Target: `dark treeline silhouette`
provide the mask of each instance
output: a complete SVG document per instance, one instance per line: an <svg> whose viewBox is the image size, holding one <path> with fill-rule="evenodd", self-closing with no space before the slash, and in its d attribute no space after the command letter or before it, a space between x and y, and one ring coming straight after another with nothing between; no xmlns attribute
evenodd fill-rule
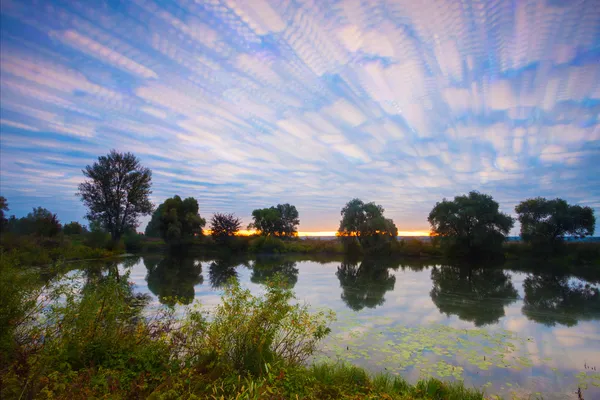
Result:
<svg viewBox="0 0 600 400"><path fill-rule="evenodd" d="M299 213L295 206L287 203L253 210L251 228L261 240L241 239L238 235L241 225L241 219L232 214L215 213L210 221L210 238L205 238L202 231L207 222L200 214L198 201L192 197L184 199L177 195L167 199L155 209L149 198L152 185L152 174L133 153L122 153L112 150L108 155L99 157L97 161L83 169L84 181L78 187L78 194L87 208L88 229L74 221L62 227L56 215L40 206L23 218L5 217L5 212L9 210L8 201L0 196L0 227L3 232L42 237L52 237L63 233L67 235L86 235L88 245L92 247L123 248L132 251L140 251L142 240L136 231L140 216L153 214L144 236L162 239L168 246L179 247L186 245L210 244L240 251L267 252L306 252L311 250L307 246L289 244L280 240L298 238ZM474 191L435 204L428 217L431 228L432 242L427 245L397 240L398 229L393 220L385 217L383 207L373 202L366 203L356 198L349 201L341 210L342 217L337 234L344 252L350 254L366 254L443 255L448 257L491 258L504 255L507 235L514 225L515 219L501 211L498 203L489 195ZM560 250L566 237L582 237L594 235L595 221L593 208L570 204L561 199L534 198L525 200L514 208L521 226L521 236L526 245L540 253L554 253ZM334 245L328 247L318 244L319 251L339 252Z"/></svg>

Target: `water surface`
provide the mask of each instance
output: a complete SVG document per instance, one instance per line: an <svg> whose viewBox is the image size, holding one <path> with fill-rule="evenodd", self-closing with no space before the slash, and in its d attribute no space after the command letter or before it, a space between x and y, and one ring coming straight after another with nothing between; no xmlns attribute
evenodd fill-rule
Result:
<svg viewBox="0 0 600 400"><path fill-rule="evenodd" d="M375 372L386 371L414 381L423 376L433 376L451 380L464 380L466 385L485 389L486 393L506 396L542 396L546 399L576 398L577 387L581 387L585 398L600 398L600 361L600 296L597 281L589 272L585 278L553 273L529 273L507 268L512 266L444 265L412 260L369 259L357 261L339 259L303 260L281 257L207 259L203 258L150 256L127 259L119 264L121 272L129 271L135 290L151 297L150 308L162 307L176 295L189 305L195 300L210 309L219 303L223 285L232 277L256 294L264 290L264 283L276 273L282 274L299 299L316 309L326 307L336 311L337 319L317 358L348 360Z"/></svg>

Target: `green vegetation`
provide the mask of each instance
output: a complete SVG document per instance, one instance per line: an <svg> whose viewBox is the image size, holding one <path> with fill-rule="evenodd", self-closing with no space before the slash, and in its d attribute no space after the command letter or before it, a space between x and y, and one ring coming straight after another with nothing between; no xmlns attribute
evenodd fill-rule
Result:
<svg viewBox="0 0 600 400"><path fill-rule="evenodd" d="M183 200L177 195L172 198L165 200L157 209L151 219L158 219L158 231L162 239L170 246L179 246L191 243L194 237L202 235L202 229L207 222L199 214L199 208L197 199L190 197Z"/></svg>
<svg viewBox="0 0 600 400"><path fill-rule="evenodd" d="M353 199L344 206L341 211L342 219L338 231L338 236L341 237L346 249L350 252L357 252L362 250L366 252L389 252L391 243L395 241L398 233L399 232L392 219L386 219L383 215L384 211L383 207L372 202L365 203L359 199Z"/></svg>
<svg viewBox="0 0 600 400"><path fill-rule="evenodd" d="M253 236L239 236L242 220L233 214L214 213L210 221L210 238L202 235L206 220L200 216L198 200L190 196L184 200L177 195L167 199L152 213L153 207L149 199L152 173L132 154L113 151L99 159L82 171L86 180L79 185L79 195L88 209L89 231L76 221L62 227L56 215L40 206L23 218L4 217L9 208L6 199L0 196L0 228L5 232L30 239L3 239L2 248L15 248L22 244L34 256L21 258L23 263L42 264L60 258L100 257L124 251L138 253L188 248L206 252L263 254L280 253L361 255L487 259L505 257L511 259L539 256L565 259L582 264L600 264L600 243L562 244L568 236L579 238L594 235L595 219L593 208L569 204L561 199L549 200L537 198L524 201L515 208L521 225L521 234L525 243L506 243L506 237L514 224L513 218L501 212L498 203L490 196L475 191L436 203L427 218L432 228L431 241L397 239L398 229L392 219L384 217L384 207L373 202L365 203L355 197L342 208L337 240L298 240L299 211L289 203L254 210L248 228L257 230ZM143 236L136 231L139 217L153 213ZM39 238L59 238L53 242Z"/></svg>
<svg viewBox="0 0 600 400"><path fill-rule="evenodd" d="M220 244L227 244L235 238L241 227L241 219L232 214L215 213L211 219L210 226L211 235L213 239L216 242Z"/></svg>
<svg viewBox="0 0 600 400"><path fill-rule="evenodd" d="M521 227L521 236L524 241L532 245L536 251L555 251L563 243L565 235L580 238L593 235L596 222L593 209L589 207L584 207L577 205L569 205L565 200L559 199L548 200L540 197L526 200L515 207Z"/></svg>
<svg viewBox="0 0 600 400"><path fill-rule="evenodd" d="M328 334L333 315L327 312L310 313L305 305L295 304L291 291L277 279L267 284L264 296L254 296L231 281L226 285L222 302L210 316L197 307L188 308L184 319L176 320L173 309L164 309L153 315L143 314L147 298L133 293L127 275L119 275L117 268L111 268L108 274L85 272L83 288L71 284L59 285L52 281L44 285L31 275L27 274L9 257L3 257L0 263L0 314L2 318L0 326L0 398L147 398L151 399L192 398L230 398L249 399L296 398L300 399L369 398L414 399L483 399L483 394L457 383L447 384L434 379L423 380L412 386L402 379L384 375L370 376L364 370L345 364L306 364L321 340Z"/></svg>
<svg viewBox="0 0 600 400"><path fill-rule="evenodd" d="M148 215L153 211L153 206L149 199L152 174L149 169L141 166L140 161L131 153L120 153L113 150L106 156L100 156L92 166L87 165L82 174L88 179L78 186L78 193L88 210L86 217L89 221L98 221L104 229L111 234L113 241L118 242L122 235L128 230L137 228L138 222L138 217L142 215Z"/></svg>
<svg viewBox="0 0 600 400"><path fill-rule="evenodd" d="M509 216L499 211L499 204L490 196L472 190L468 195L456 196L452 202L445 199L435 205L428 217L432 230L432 235L439 238L443 251L450 256L475 257L489 257L495 255L502 254L502 245L515 221Z"/></svg>
<svg viewBox="0 0 600 400"><path fill-rule="evenodd" d="M248 225L248 229L255 229L260 235L269 236L275 236L287 238L297 236L297 228L299 224L299 214L295 206L287 204L279 204L274 207L253 210L252 214L253 222Z"/></svg>
<svg viewBox="0 0 600 400"><path fill-rule="evenodd" d="M63 233L66 235L80 235L84 233L85 232L85 228L78 222L73 221L69 223L64 225L63 229Z"/></svg>

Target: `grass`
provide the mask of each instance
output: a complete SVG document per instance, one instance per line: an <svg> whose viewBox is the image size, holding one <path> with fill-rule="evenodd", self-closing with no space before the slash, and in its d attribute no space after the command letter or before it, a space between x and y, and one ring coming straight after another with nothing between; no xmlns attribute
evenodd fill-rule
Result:
<svg viewBox="0 0 600 400"><path fill-rule="evenodd" d="M151 315L143 314L147 298L134 293L126 275L120 275L116 267L105 274L82 274L79 285L48 282L44 285L26 269L20 268L16 259L4 256L0 261L0 313L3 319L0 334L0 398L63 398L76 399L101 398L196 399L200 398L267 399L380 399L483 399L482 393L455 383L446 383L435 379L423 380L411 385L401 378L384 375L371 376L363 369L347 364L307 364L307 359L313 355L320 340L328 334L333 315L327 312L311 313L306 306L294 303L294 294L278 278L271 282L263 295L255 296L233 282L226 286L221 303L209 316L199 307L190 307L183 319L175 318L174 310L168 308Z"/></svg>

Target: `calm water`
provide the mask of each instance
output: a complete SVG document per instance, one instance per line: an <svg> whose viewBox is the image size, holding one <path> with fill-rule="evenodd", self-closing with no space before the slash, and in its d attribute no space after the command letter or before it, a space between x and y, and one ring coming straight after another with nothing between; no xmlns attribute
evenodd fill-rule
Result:
<svg viewBox="0 0 600 400"><path fill-rule="evenodd" d="M120 263L120 270L129 272L137 291L152 296L150 307L160 307L169 296L180 296L190 303L198 299L206 308L219 304L222 286L230 277L236 277L242 285L257 293L263 291L263 283L277 272L284 275L299 299L316 308L327 307L336 311L338 319L317 358L349 360L374 372L383 371L402 375L413 382L421 376L436 376L445 379L463 379L468 386L484 387L487 393L511 396L543 395L545 399L577 398L575 391L581 386L585 399L600 398L600 296L596 280L547 274L533 274L500 268L479 269L474 267L439 265L414 261L368 260L353 262L332 259L316 261L269 257L252 260L236 259L211 260L188 258L179 259L151 256L129 259Z"/></svg>

